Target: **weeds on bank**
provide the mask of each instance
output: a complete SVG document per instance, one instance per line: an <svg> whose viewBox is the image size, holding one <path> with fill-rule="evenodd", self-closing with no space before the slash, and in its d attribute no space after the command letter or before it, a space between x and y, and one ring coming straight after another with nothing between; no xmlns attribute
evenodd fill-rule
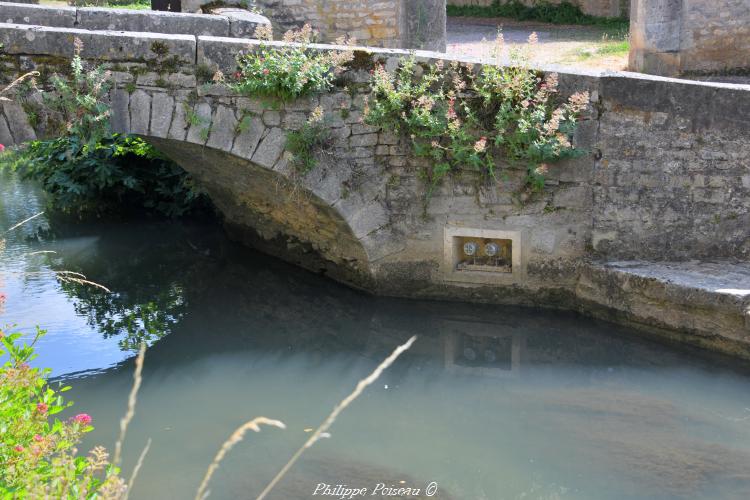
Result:
<svg viewBox="0 0 750 500"><path fill-rule="evenodd" d="M371 91L364 113L364 122L377 128L401 133L411 144L414 155L426 159L420 173L427 183L427 199L446 176L463 169L472 169L495 181L503 178L503 168L521 166L526 169L525 190L530 192L543 190L547 164L580 153L573 148L572 141L578 119L588 103L588 92L578 92L562 103L558 98L557 74L544 75L529 66L530 56L536 42L536 34L532 34L527 47L511 50L511 65L506 67L499 65L504 43L501 33L496 42L497 65L485 65L476 73L472 67L454 61L448 64L419 65L414 57L403 58L395 71L389 72L381 65L375 66L369 83ZM257 97L272 97L283 101L329 90L336 76L353 57L350 51L320 52L311 48L312 31L308 25L300 30L287 32L283 41L294 44L281 46L261 45L259 49L240 55L237 60L239 69L228 86L237 92ZM315 154L327 141L328 133L322 122L322 110L318 108L300 129L287 134L286 151L296 173L303 175L315 168ZM262 40L270 41L272 34L269 27L261 27L255 35Z"/></svg>
<svg viewBox="0 0 750 500"><path fill-rule="evenodd" d="M177 217L208 206L206 198L183 169L162 155L141 138L112 133L110 129L111 110L107 101L111 84L110 73L101 67L87 69L81 57L82 43L76 38L74 53L70 63L70 78L53 75L50 80L52 88L48 92L38 88L35 78L39 73L30 73L18 79L0 93L8 93L25 81L42 96L45 124L49 131L60 136L52 139L35 140L5 153L0 161L0 167L18 171L22 178L38 181L50 196L50 209L79 216L121 210L123 205L172 217Z"/></svg>
<svg viewBox="0 0 750 500"><path fill-rule="evenodd" d="M605 35L600 43L592 47L580 48L573 52L572 57L576 60L583 61L595 58L610 56L627 56L630 48L630 43L627 37L621 40L613 39Z"/></svg>
<svg viewBox="0 0 750 500"><path fill-rule="evenodd" d="M627 31L629 27L629 19L622 17L601 17L584 14L578 6L566 1L557 4L542 0L528 6L518 0L503 1L496 0L491 4L486 6L468 5L457 6L453 5L447 5L447 16L499 17L509 18L521 21L538 21L553 24L564 25L568 24L575 25L593 25L619 31Z"/></svg>
<svg viewBox="0 0 750 500"><path fill-rule="evenodd" d="M8 360L0 370L0 421L3 425L0 447L0 494L5 498L121 498L126 486L119 475L119 470L111 461L102 447L95 447L88 456L79 456L76 447L84 434L93 430L91 417L84 412L64 421L53 416L72 405L61 395L71 387L59 385L55 387L48 383L49 370L30 367L29 363L34 357L34 345L45 332L39 329L30 345L19 342L20 334L0 331L0 355L7 355Z"/></svg>
<svg viewBox="0 0 750 500"><path fill-rule="evenodd" d="M324 125L324 114L321 107L317 107L311 112L307 121L303 124L299 130L288 132L286 139L286 149L289 154L289 160L291 164L299 173L304 175L314 169L317 164L317 161L315 156L316 152L328 145L330 141L330 130Z"/></svg>

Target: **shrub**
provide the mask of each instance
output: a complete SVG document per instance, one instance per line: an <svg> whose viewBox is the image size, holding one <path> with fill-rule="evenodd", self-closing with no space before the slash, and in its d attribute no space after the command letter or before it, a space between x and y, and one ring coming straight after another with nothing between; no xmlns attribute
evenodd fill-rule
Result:
<svg viewBox="0 0 750 500"><path fill-rule="evenodd" d="M106 451L100 447L94 448L88 457L78 456L75 448L84 434L92 430L91 417L82 413L64 421L52 417L72 405L61 396L69 387L59 386L55 388L47 381L51 370L33 368L27 363L34 358L34 344L44 331L39 330L31 345L19 343L19 333L6 334L0 329L0 356L7 355L8 360L0 369L0 419L2 434L0 445L0 495L4 498L121 498L125 490L124 482L118 475L118 469L109 463Z"/></svg>
<svg viewBox="0 0 750 500"><path fill-rule="evenodd" d="M34 141L11 156L10 166L20 172L22 177L40 182L44 190L51 195L49 202L53 209L70 214L103 213L122 209L139 210L143 209L172 217L181 216L198 208L207 206L207 200L194 185L189 175L180 167L162 156L148 144L138 137L114 134L100 139L92 145L84 142L75 135L48 140Z"/></svg>
<svg viewBox="0 0 750 500"><path fill-rule="evenodd" d="M414 58L403 59L394 74L389 73L380 65L374 70L372 79L373 93L365 113L366 123L402 132L410 138L414 153L430 160L423 173L429 184L427 197L447 174L465 168L476 170L495 180L500 157L512 166L521 165L527 169L527 188L540 190L544 184L545 164L575 154L571 142L578 115L588 102L588 92L575 94L566 102L555 107L554 98L557 93L557 74L550 74L545 79L527 67L528 54L516 53L513 58L516 65L509 67L485 65L477 76L454 61L447 69L440 61L419 75Z"/></svg>
<svg viewBox="0 0 750 500"><path fill-rule="evenodd" d="M238 69L229 85L234 91L248 96L277 98L283 101L293 100L300 97L329 90L332 86L336 76L343 68L342 66L353 58L353 52L346 50L318 51L310 47L314 33L308 24L296 31L288 31L282 40L290 45L276 46L263 42L257 49L239 54L237 58ZM256 38L267 42L271 40L271 28L261 27L256 30Z"/></svg>

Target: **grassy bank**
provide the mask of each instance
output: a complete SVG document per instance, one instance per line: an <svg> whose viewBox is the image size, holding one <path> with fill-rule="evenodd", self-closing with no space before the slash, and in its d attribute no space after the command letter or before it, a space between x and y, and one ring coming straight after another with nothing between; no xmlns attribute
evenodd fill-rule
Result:
<svg viewBox="0 0 750 500"><path fill-rule="evenodd" d="M532 6L527 6L517 0L511 0L507 2L495 0L493 4L486 6L461 6L447 5L447 16L498 17L503 17L523 21L537 21L554 24L564 24L598 26L610 29L628 31L630 21L626 18L610 18L593 16L583 13L579 7L568 2L563 2L559 4L553 4L544 0L537 2Z"/></svg>

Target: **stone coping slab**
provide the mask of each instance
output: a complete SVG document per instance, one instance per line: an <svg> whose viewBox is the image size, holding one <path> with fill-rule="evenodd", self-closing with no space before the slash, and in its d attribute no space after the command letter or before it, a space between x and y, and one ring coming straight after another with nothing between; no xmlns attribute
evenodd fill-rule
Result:
<svg viewBox="0 0 750 500"><path fill-rule="evenodd" d="M181 63L194 64L196 41L194 36L186 35L169 35L149 33L102 31L93 31L69 28L51 28L29 25L0 23L0 42L3 46L2 53L12 55L38 55L70 58L74 51L74 39L79 38L83 43L82 58L106 61L142 61L153 60L156 55L152 49L154 42L159 42L167 51L169 57L177 57L177 61Z"/></svg>
<svg viewBox="0 0 750 500"><path fill-rule="evenodd" d="M232 11L225 14L197 14L160 11L86 7L62 7L5 2L0 2L0 22L12 24L27 24L51 27L73 28L91 30L143 32L171 34L230 36L251 36L259 25L270 24L269 20L263 16L245 11L248 15Z"/></svg>
<svg viewBox="0 0 750 500"><path fill-rule="evenodd" d="M241 8L231 7L212 8L211 13L227 18L230 23L229 36L239 38L252 38L258 25L270 24L268 19L260 14L255 13ZM205 35L211 35L210 33Z"/></svg>
<svg viewBox="0 0 750 500"><path fill-rule="evenodd" d="M45 6L33 4L20 3L0 2L0 21L4 23L15 24L31 24L43 26L74 28L76 25L76 8L72 7Z"/></svg>
<svg viewBox="0 0 750 500"><path fill-rule="evenodd" d="M603 267L619 272L631 274L639 277L657 280L671 285L698 290L704 292L722 295L727 295L750 300L750 263L714 262L691 261L685 262L661 262L623 261L604 263Z"/></svg>

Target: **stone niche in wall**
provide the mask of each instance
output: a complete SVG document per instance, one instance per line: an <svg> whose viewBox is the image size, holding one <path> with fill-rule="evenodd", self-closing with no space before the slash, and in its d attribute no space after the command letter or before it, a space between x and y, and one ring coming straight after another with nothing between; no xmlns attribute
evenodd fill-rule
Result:
<svg viewBox="0 0 750 500"><path fill-rule="evenodd" d="M514 230L502 230L456 227L449 226L444 229L444 252L443 273L446 280L471 283L512 283L519 282L523 275L522 242L522 232Z"/></svg>

